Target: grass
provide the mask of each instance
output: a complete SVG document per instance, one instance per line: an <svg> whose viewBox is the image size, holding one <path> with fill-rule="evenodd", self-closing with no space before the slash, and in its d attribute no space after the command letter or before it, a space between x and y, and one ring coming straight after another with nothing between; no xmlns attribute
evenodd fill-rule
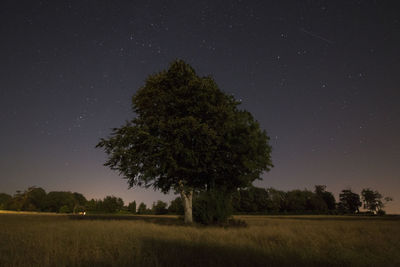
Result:
<svg viewBox="0 0 400 267"><path fill-rule="evenodd" d="M117 220L103 220L106 218L92 218L88 220L74 220L64 215L22 214L0 214L0 266L283 266L400 266L400 221L398 217L387 217L390 219L348 217L344 216L237 216L248 223L248 228L231 228L186 226L172 223L177 218L169 216L155 218L151 216L126 216Z"/></svg>

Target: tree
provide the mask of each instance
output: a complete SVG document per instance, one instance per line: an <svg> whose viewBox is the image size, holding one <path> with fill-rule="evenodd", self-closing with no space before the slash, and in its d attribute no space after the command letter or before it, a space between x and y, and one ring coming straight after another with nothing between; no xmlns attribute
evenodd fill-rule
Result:
<svg viewBox="0 0 400 267"><path fill-rule="evenodd" d="M73 213L77 213L82 212L86 209L83 207L85 207L87 200L81 193L73 192L75 193L72 193L74 201Z"/></svg>
<svg viewBox="0 0 400 267"><path fill-rule="evenodd" d="M168 208L168 212L174 214L182 215L184 214L184 210L182 200L180 197L178 197L171 201L171 202Z"/></svg>
<svg viewBox="0 0 400 267"><path fill-rule="evenodd" d="M269 200L269 209L274 212L281 212L285 211L286 205L285 206L286 201L286 197L287 193L283 191L275 189L271 187L272 188L267 188L267 190L270 202Z"/></svg>
<svg viewBox="0 0 400 267"><path fill-rule="evenodd" d="M360 200L360 196L357 194L351 191L351 189L345 189L339 194L339 198L340 200L338 204L338 207L339 211L347 213L354 213L359 212L359 208L362 204Z"/></svg>
<svg viewBox="0 0 400 267"><path fill-rule="evenodd" d="M128 209L129 211L130 212L134 214L136 213L136 203L134 200L132 203L131 201L128 205Z"/></svg>
<svg viewBox="0 0 400 267"><path fill-rule="evenodd" d="M0 193L0 210L6 209L8 205L8 204L11 200L12 199L11 195L9 195L5 193Z"/></svg>
<svg viewBox="0 0 400 267"><path fill-rule="evenodd" d="M145 204L142 202L141 202L138 207L137 213L140 214L145 214L147 213L147 209L146 204Z"/></svg>
<svg viewBox="0 0 400 267"><path fill-rule="evenodd" d="M52 212L59 212L62 206L67 206L63 208L63 211L69 210L70 213L74 210L75 202L74 196L71 192L59 191L52 191L47 194L45 199L44 202L44 210Z"/></svg>
<svg viewBox="0 0 400 267"><path fill-rule="evenodd" d="M248 188L241 189L236 192L233 196L233 206L236 211L249 213L254 212L268 212L270 202L267 190L266 189L253 186L249 186Z"/></svg>
<svg viewBox="0 0 400 267"><path fill-rule="evenodd" d="M362 190L361 194L364 208L368 210L373 213L385 214L384 213L383 208L387 202L392 201L391 197L382 198L384 197L377 191L373 191L373 190L369 188L367 188Z"/></svg>
<svg viewBox="0 0 400 267"><path fill-rule="evenodd" d="M39 187L32 186L27 189L23 194L24 204L23 202L22 210L36 211L40 211L43 210L45 202L46 194L45 190Z"/></svg>
<svg viewBox="0 0 400 267"><path fill-rule="evenodd" d="M268 143L269 138L249 112L238 109L239 102L233 97L222 92L211 77L199 77L191 66L180 60L172 62L168 70L149 76L144 86L137 91L132 101L136 117L119 128L115 128L109 138L100 140L97 146L103 148L108 155L105 165L119 172L128 182L130 186L143 186L161 190L164 193L174 190L180 193L183 203L186 223L192 223L192 204L193 192L215 189L229 191L250 185L264 171L268 171L272 166L270 155L271 149Z"/></svg>
<svg viewBox="0 0 400 267"><path fill-rule="evenodd" d="M102 210L107 213L114 213L120 211L124 205L124 203L122 199L114 196L107 196L103 199L102 204L103 208Z"/></svg>
<svg viewBox="0 0 400 267"><path fill-rule="evenodd" d="M331 211L335 210L336 206L336 201L334 195L330 192L326 191L326 186L324 185L315 185L315 194L322 199L325 202L327 210Z"/></svg>
<svg viewBox="0 0 400 267"><path fill-rule="evenodd" d="M7 205L7 209L21 211L42 211L45 205L46 192L41 188L39 188L32 186L23 192L19 190L14 195L8 202Z"/></svg>
<svg viewBox="0 0 400 267"><path fill-rule="evenodd" d="M167 203L160 200L159 200L155 203L153 203L152 210L153 213L157 215L160 215L167 214L168 210L167 209L168 204Z"/></svg>

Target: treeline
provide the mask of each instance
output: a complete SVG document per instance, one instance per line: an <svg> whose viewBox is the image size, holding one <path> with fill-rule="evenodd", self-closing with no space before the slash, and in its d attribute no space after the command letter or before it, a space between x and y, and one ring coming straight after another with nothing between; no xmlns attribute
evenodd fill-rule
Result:
<svg viewBox="0 0 400 267"><path fill-rule="evenodd" d="M392 200L389 196L384 198L379 192L369 188L363 189L360 195L349 189L342 190L337 201L332 193L326 190L326 185L316 185L314 191L306 190L299 190L283 191L272 188L261 188L252 186L245 189L240 189L232 195L230 203L222 203L228 209L233 209L233 213L246 214L351 214L360 213L361 205L370 213L381 215L385 214L384 209L386 203ZM82 212L95 213L121 213L144 214L184 214L182 199L178 197L168 204L160 200L156 201L149 209L143 202L136 206L136 200L125 205L123 199L113 196L107 196L102 199L94 199L88 200L81 194L76 192L54 191L48 193L40 187L31 187L23 192L18 190L14 196L0 192L0 209L19 211L35 211L69 213L78 213ZM200 202L204 203L204 196L194 195L193 207L201 207Z"/></svg>
<svg viewBox="0 0 400 267"><path fill-rule="evenodd" d="M362 190L360 195L354 192L350 189L345 189L340 192L338 203L333 194L326 190L326 185L316 185L314 191L306 190L299 190L283 191L272 188L266 188L251 187L239 190L232 196L232 204L233 208L236 213L264 213L275 214L280 213L293 214L351 214L360 213L360 208L362 207L367 210L366 213L370 213L382 215L385 214L384 208L386 203L393 200L389 197L383 197L378 191L367 188Z"/></svg>
<svg viewBox="0 0 400 267"><path fill-rule="evenodd" d="M0 193L0 210L27 211L48 212L71 213L79 213L83 212L94 213L116 213L159 214L176 213L177 209L174 208L176 201L172 201L169 207L167 203L160 200L154 203L150 209L144 203L140 203L137 208L135 200L127 205L126 206L121 198L113 196L107 196L102 199L93 199L87 200L81 193L61 191L54 191L47 193L43 188L37 187L31 187L24 191L18 191L13 196L4 193Z"/></svg>

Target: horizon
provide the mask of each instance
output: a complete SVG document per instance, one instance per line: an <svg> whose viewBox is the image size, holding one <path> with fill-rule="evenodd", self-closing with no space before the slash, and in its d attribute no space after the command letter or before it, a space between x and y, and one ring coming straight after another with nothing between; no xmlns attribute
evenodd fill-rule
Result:
<svg viewBox="0 0 400 267"><path fill-rule="evenodd" d="M124 206L126 206L131 202L135 201L137 206L141 203L145 203L147 208L151 208L153 203L157 202L159 200L166 202L169 206L171 201L180 196L177 194L171 192L167 194L164 194L158 191L160 198L149 200L144 200L144 201L136 199L131 196L126 196L122 197L119 195L112 194L108 194L101 196L96 195L95 197L88 197L88 195L92 196L91 192L86 194L86 193L75 190L47 190L45 187L33 185L32 187L43 188L47 193L55 191L63 191L81 193L88 201L92 199L97 200L101 200L108 196L112 196L123 199L124 203ZM389 201L384 208L388 215L400 215L400 212L393 211L391 205L393 201ZM283 191L287 192L293 190L306 190L314 192L313 188L296 188L287 190L283 190L279 188L272 188ZM146 190L154 190L152 189L148 189L137 187L135 188L127 189L127 191L133 190L137 190L141 191L141 194L146 194ZM339 201L339 192L331 192L327 187L327 191L332 193L334 195L336 203L340 202ZM14 191L14 193L0 192L1 193L6 193L12 196L19 190ZM359 210L363 212L367 211L362 205ZM359 194L361 200L361 192L357 192L352 189L353 192ZM385 192L379 192L385 197L386 197ZM31 186L19 191L23 192ZM254 186L266 189L271 187L266 188L254 185L252 185ZM375 190L374 187L370 189ZM350 189L348 188L342 188L345 189Z"/></svg>

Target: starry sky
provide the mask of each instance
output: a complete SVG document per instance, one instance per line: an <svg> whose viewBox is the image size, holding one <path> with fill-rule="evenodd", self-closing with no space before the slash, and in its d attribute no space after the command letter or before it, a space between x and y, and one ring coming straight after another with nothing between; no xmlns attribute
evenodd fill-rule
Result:
<svg viewBox="0 0 400 267"><path fill-rule="evenodd" d="M106 154L95 146L100 138L108 136L112 127L118 127L134 116L131 110L131 96L142 86L147 76L166 68L172 60L180 58L192 65L200 75L212 75L222 90L242 100L242 108L249 110L271 137L273 168L256 185L284 190L312 188L316 184L323 184L337 196L342 189L349 188L358 193L364 188L370 187L395 198L386 211L400 213L400 52L400 6L394 1L216 1L209 0L183 1L84 1L19 1L5 0L0 2L0 148L0 192L12 194L33 185L43 187L46 191L67 190L81 192L88 198L102 198L110 194L121 197L127 202L135 200L149 204L159 199L167 201L173 198L150 189L129 189L126 181L104 166Z"/></svg>

